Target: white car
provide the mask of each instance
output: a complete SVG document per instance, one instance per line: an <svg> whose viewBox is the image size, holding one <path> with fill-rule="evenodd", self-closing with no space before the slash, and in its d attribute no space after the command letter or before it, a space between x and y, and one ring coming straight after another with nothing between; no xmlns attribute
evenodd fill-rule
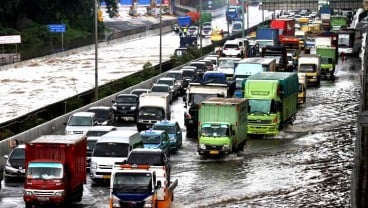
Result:
<svg viewBox="0 0 368 208"><path fill-rule="evenodd" d="M199 27L197 26L191 26L187 28L189 29L188 30L187 35L192 36L198 36L199 34Z"/></svg>
<svg viewBox="0 0 368 208"><path fill-rule="evenodd" d="M212 31L212 30L211 26L203 26L202 29L201 34L202 32L202 37L209 37L211 35Z"/></svg>

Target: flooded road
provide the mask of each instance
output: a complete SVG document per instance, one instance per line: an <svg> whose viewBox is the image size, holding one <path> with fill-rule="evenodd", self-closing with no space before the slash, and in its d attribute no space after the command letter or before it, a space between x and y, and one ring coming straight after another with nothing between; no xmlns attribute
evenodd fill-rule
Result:
<svg viewBox="0 0 368 208"><path fill-rule="evenodd" d="M178 179L179 183L174 194L174 207L243 207L247 206L256 207L350 207L350 195L351 175L353 166L354 144L356 136L356 121L359 103L360 84L359 77L361 66L359 58L350 58L347 62L338 65L336 71L337 78L335 82L323 81L320 88L308 88L307 95L307 103L300 107L294 125L286 128L275 138L253 138L249 140L244 152L240 156L232 155L221 158L211 158L203 159L196 153L196 141L189 138L184 139L183 147L175 154L171 154L172 170L172 179ZM84 188L84 193L82 203L70 205L76 208L89 207L93 208L108 207L109 189L107 185L92 186L89 176L87 176L87 183ZM24 203L22 198L23 184L19 182L4 182L0 195L0 207L24 207ZM180 97L172 106L172 119L178 120L185 133L183 117L184 105ZM118 128L125 129L136 129L135 125L130 123L124 123Z"/></svg>

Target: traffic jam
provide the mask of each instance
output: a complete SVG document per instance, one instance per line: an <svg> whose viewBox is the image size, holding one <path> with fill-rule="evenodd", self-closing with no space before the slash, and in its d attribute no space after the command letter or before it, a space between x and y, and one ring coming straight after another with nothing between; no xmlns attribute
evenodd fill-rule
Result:
<svg viewBox="0 0 368 208"><path fill-rule="evenodd" d="M230 38L220 47L216 47L213 52L173 70L169 70L153 84L151 88L137 88L128 93L117 94L110 106L94 106L83 112L77 112L70 116L61 135L44 135L26 144L16 145L9 154L4 156L7 161L3 175L5 185L1 190L14 188L17 195L21 193L25 206L30 208L42 205L58 205L62 207L108 207L112 208L125 207L209 207L220 206L227 207L239 203L235 201L225 202L227 197L212 203L199 196L194 205L190 205L189 199L182 201L178 196L186 196L190 191L190 180L181 180L181 174L186 170L180 157L191 154L190 160L214 164L230 160L236 163L245 154L253 140L262 142L282 137L286 129L298 122L298 111L304 108L323 85L330 85L340 81L336 75L338 65L359 54L362 46L362 31L351 27L353 12L350 17L325 5L318 11L301 10L297 11L283 11L265 27L259 28L242 38ZM180 33L180 52L174 55L183 58L189 53L188 47L198 46L197 40L200 35L214 43L225 38L224 34L207 19L204 25L195 25L185 16L178 19L178 28L175 32ZM233 19L229 16L232 10L226 12L226 19L233 29L231 35L239 34L239 16ZM189 189L184 193L180 190L184 185ZM222 168L225 164L220 163L216 168ZM197 186L193 191L200 193ZM85 198L86 188L89 196ZM21 178L22 185L18 185Z"/></svg>

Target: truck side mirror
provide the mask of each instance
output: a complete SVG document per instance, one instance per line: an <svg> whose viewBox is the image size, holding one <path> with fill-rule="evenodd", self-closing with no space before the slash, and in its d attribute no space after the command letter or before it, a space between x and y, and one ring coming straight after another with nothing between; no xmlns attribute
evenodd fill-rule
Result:
<svg viewBox="0 0 368 208"><path fill-rule="evenodd" d="M155 188L158 189L162 188L161 187L161 181L159 181L161 180L157 181L157 184Z"/></svg>
<svg viewBox="0 0 368 208"><path fill-rule="evenodd" d="M114 100L110 101L113 103L116 103L116 101Z"/></svg>
<svg viewBox="0 0 368 208"><path fill-rule="evenodd" d="M186 96L183 96L183 102L186 102Z"/></svg>

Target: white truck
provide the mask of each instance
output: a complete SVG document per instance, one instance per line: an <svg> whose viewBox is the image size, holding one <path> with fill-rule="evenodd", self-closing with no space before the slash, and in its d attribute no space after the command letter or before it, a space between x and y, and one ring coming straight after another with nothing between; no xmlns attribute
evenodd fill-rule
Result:
<svg viewBox="0 0 368 208"><path fill-rule="evenodd" d="M321 73L321 61L320 57L321 56L309 54L311 55L303 55L299 57L298 62L298 73L306 73L307 84L309 85L313 85L317 87L321 86L320 85Z"/></svg>
<svg viewBox="0 0 368 208"><path fill-rule="evenodd" d="M170 109L170 101L169 94L167 93L152 92L150 93L145 93L140 95L139 102L139 110L137 122L137 127L138 131L146 130L152 127L152 125L158 121L164 120L166 119L170 120L171 116Z"/></svg>

